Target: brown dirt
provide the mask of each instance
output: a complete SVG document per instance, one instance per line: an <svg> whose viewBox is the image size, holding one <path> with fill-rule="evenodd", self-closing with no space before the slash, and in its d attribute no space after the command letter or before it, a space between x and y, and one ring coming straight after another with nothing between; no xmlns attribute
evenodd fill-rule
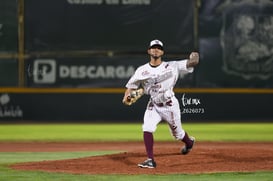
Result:
<svg viewBox="0 0 273 181"><path fill-rule="evenodd" d="M90 157L75 159L22 163L17 164L10 166L14 169L23 170L37 170L49 172L58 172L80 174L168 174L172 173L189 174L204 173L227 172L241 172L264 171L273 171L273 143L234 143L212 142L197 142L189 155L183 155L179 154L181 148L184 144L175 142L156 142L154 147L155 153L155 158L158 165L156 169L142 169L137 167L137 163L144 161L146 159L143 142L125 142L117 143L113 142L83 143L0 143L0 152L41 152L74 151L112 150L122 151L117 154Z"/></svg>

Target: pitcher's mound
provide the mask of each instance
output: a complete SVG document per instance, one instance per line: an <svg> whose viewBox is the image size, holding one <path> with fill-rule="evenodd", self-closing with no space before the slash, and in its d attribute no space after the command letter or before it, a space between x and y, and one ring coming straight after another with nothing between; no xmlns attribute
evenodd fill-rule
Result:
<svg viewBox="0 0 273 181"><path fill-rule="evenodd" d="M58 172L82 174L166 174L173 173L186 174L224 172L241 172L264 171L273 171L273 143L234 143L212 142L197 142L192 151L187 155L181 155L180 153L183 143L175 142L156 142L154 148L155 156L155 160L157 163L157 168L153 169L148 169L138 168L137 164L144 161L146 158L145 149L142 142L117 143L113 142L101 143L71 143L71 146L67 143L42 143L43 147L42 151L48 151L44 148L49 148L51 152L55 150L52 146L56 145L56 151L68 151L113 150L127 150L118 154L82 158L78 159L74 159L54 161L47 161L15 164L11 168L22 170L37 170L49 172ZM38 147L37 142L31 146Z"/></svg>

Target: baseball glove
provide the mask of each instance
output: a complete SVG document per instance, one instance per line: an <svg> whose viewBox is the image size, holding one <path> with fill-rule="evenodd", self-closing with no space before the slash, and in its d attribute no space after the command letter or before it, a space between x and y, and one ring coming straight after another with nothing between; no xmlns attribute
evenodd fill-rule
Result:
<svg viewBox="0 0 273 181"><path fill-rule="evenodd" d="M129 96L126 97L128 98L123 101L124 104L129 106L133 104L139 99L143 96L144 92L144 89L142 88L138 88L140 89L132 90L129 95Z"/></svg>

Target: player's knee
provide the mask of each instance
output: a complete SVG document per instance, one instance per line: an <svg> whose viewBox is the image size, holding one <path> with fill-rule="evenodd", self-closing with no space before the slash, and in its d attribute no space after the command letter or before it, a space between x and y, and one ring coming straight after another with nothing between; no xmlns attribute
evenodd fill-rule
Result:
<svg viewBox="0 0 273 181"><path fill-rule="evenodd" d="M142 128L143 132L151 132L152 133L156 131L156 127L150 127L143 125Z"/></svg>

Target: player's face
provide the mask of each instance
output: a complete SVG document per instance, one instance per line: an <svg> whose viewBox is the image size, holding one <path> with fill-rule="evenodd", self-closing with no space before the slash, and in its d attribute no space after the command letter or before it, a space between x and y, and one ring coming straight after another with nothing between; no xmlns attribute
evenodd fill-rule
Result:
<svg viewBox="0 0 273 181"><path fill-rule="evenodd" d="M162 48L163 47L157 46L153 46L155 47L150 47L152 48L148 49L148 54L154 58L156 59L160 57L164 54L164 52Z"/></svg>

